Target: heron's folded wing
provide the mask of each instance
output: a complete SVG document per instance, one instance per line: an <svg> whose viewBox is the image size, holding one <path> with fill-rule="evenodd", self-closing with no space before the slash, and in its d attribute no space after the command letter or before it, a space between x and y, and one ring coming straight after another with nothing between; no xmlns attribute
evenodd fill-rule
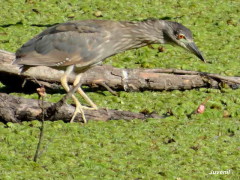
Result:
<svg viewBox="0 0 240 180"><path fill-rule="evenodd" d="M47 29L34 38L29 41L20 48L16 53L16 61L13 63L17 64L33 66L43 65L44 66L65 66L74 64L81 63L85 64L93 59L99 55L98 50L101 46L101 44L105 42L108 37L104 34L104 30L100 32L100 27L91 24L71 23L63 23L65 24L60 24Z"/></svg>

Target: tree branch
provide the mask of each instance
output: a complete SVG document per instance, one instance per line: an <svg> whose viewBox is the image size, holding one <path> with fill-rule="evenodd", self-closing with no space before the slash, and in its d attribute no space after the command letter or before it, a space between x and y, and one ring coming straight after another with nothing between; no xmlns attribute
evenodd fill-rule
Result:
<svg viewBox="0 0 240 180"><path fill-rule="evenodd" d="M38 100L32 99L28 99L20 97L17 97L3 93L0 93L0 122L17 122L37 120L42 120L42 110L39 106ZM84 110L86 118L89 120L103 121L116 120L125 120L140 119L144 120L148 118L164 118L156 114L137 113L126 111L103 109L103 108L98 110ZM70 122L70 121L75 109L76 108L70 105L63 104L56 112L50 112L55 115L53 117L50 113L44 120L52 120L50 121L62 120L65 122ZM46 111L50 108L53 107L54 103L44 102L44 108ZM84 122L80 113L74 120L77 121Z"/></svg>
<svg viewBox="0 0 240 180"><path fill-rule="evenodd" d="M81 81L82 84L94 88L98 88L102 86L108 87L115 90L135 91L148 90L173 90L177 89L181 90L205 87L216 88L220 88L219 83L224 83L228 85L233 88L238 88L240 83L240 77L233 77L221 76L221 75L203 72L181 70L171 69L127 69L113 68L115 67L104 65L106 66L96 66L90 69L83 74ZM60 78L63 74L63 72L47 67L35 67L31 68L22 75L18 75L19 69L17 66L10 65L12 61L16 56L12 53L0 50L0 80L5 84L10 87L17 88L22 88L21 86L24 80L27 81L26 85L28 90L30 85L36 84L35 78L42 84L47 87L51 88L55 88L59 87ZM69 77L69 82L73 83L75 76L74 74Z"/></svg>

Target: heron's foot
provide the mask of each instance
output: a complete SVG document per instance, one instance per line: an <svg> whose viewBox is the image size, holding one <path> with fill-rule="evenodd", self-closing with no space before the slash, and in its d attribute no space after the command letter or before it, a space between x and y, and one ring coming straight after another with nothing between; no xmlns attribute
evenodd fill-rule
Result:
<svg viewBox="0 0 240 180"><path fill-rule="evenodd" d="M75 118L78 113L80 113L82 116L82 120L83 118L84 123L88 123L87 122L83 109L83 107L80 103L76 103L76 107L72 117L70 123L73 123Z"/></svg>
<svg viewBox="0 0 240 180"><path fill-rule="evenodd" d="M86 109L93 110L97 110L98 108L96 104L89 98L81 88L80 86L77 91L78 91L78 92L85 100L91 107L83 106L85 110Z"/></svg>

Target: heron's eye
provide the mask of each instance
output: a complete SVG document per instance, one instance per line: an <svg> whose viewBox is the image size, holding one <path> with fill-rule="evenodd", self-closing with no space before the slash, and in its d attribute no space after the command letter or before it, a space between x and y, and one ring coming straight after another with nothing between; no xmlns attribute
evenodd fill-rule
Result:
<svg viewBox="0 0 240 180"><path fill-rule="evenodd" d="M183 39L185 39L185 36L182 34L178 34L177 37L178 40Z"/></svg>

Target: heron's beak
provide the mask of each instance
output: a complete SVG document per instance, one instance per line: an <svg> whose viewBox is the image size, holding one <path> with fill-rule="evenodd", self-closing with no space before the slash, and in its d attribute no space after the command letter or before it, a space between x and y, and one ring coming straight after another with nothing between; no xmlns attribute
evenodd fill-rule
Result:
<svg viewBox="0 0 240 180"><path fill-rule="evenodd" d="M194 42L191 42L186 45L186 46L188 50L194 54L200 59L204 62L206 63L206 62L202 54L198 49Z"/></svg>

